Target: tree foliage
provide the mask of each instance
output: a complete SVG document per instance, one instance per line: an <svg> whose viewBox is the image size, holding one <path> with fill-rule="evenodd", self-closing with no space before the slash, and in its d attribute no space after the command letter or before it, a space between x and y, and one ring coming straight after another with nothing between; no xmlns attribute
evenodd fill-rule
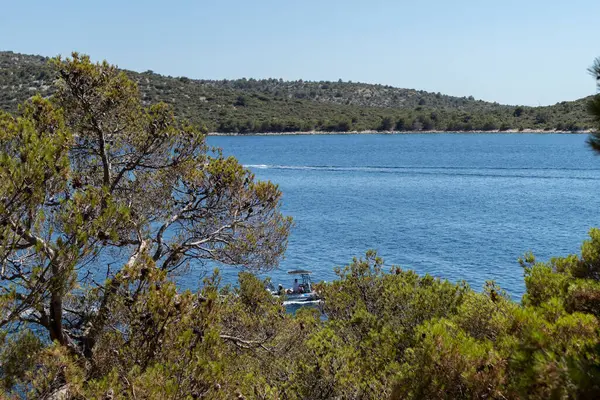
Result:
<svg viewBox="0 0 600 400"><path fill-rule="evenodd" d="M587 104L589 113L592 117L596 125L596 131L590 135L588 142L592 149L598 153L600 153L600 92L599 92L589 100ZM596 79L597 85L598 90L600 91L600 58L597 58L594 63L589 69L590 74Z"/></svg>
<svg viewBox="0 0 600 400"><path fill-rule="evenodd" d="M235 160L209 151L203 132L175 118L171 109L163 103L144 108L140 103L137 87L126 75L107 63L92 64L88 57L74 53L72 59L54 61L59 77L58 88L52 100L35 97L23 106L19 116L0 115L0 252L2 285L0 289L0 326L10 331L27 322L46 332L50 339L89 360L103 332L115 327L113 317L120 299L135 307L138 296L150 285L153 274L174 275L193 262L211 261L259 270L274 268L285 249L291 221L279 212L280 190L271 182L259 182Z"/></svg>
<svg viewBox="0 0 600 400"><path fill-rule="evenodd" d="M250 273L240 273L238 287L220 286L218 273L206 279L198 292L180 292L164 271L153 269L134 300L118 296L112 298L109 329L102 331L92 354L86 361L63 345L42 343L28 332L3 339L11 342L1 351L2 382L7 389L25 388L33 399L60 392L68 398L172 398L347 399L412 398L416 399L525 398L597 398L600 393L600 327L598 319L600 284L596 272L600 251L600 230L593 229L580 254L538 263L530 254L521 261L525 271L526 291L521 304L515 303L493 282L488 282L482 292L475 292L464 283L457 284L393 267L387 269L373 250L337 271L339 279L331 283L318 285L327 319L322 321L317 310L308 308L291 315L264 288L264 283Z"/></svg>

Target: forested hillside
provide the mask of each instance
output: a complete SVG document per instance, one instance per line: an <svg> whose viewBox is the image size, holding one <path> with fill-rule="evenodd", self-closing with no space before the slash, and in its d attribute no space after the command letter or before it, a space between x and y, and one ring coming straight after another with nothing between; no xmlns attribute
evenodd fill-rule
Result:
<svg viewBox="0 0 600 400"><path fill-rule="evenodd" d="M127 71L128 75L138 83L144 104L164 102L174 106L177 115L204 126L211 132L236 133L314 131L337 131L341 132L370 130L389 131L406 131L439 130L446 131L541 130L577 131L591 128L592 122L586 112L586 99L543 107L510 106L476 100L471 97L454 97L436 93L380 85L346 82L324 82L286 81L275 79L202 80L165 76L148 71L142 73ZM53 93L55 76L46 57L20 54L11 52L0 52L0 109L13 112L17 110L17 105L37 93L47 96Z"/></svg>

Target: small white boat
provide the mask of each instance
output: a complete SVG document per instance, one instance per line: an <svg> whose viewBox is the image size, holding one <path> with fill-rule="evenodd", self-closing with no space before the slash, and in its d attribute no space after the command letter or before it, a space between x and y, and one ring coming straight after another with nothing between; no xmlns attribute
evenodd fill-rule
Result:
<svg viewBox="0 0 600 400"><path fill-rule="evenodd" d="M272 296L281 297L285 299L284 303L295 304L318 301L318 294L313 290L312 283L310 276L313 272L306 270L292 270L287 273L291 275L300 276L300 278L295 278L293 287L289 289L285 289L280 283L278 290L271 289ZM301 278L301 282L297 281Z"/></svg>

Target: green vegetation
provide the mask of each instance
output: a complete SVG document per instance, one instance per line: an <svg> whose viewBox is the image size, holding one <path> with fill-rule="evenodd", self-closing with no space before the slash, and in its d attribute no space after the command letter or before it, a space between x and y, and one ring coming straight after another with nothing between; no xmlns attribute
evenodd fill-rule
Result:
<svg viewBox="0 0 600 400"><path fill-rule="evenodd" d="M0 114L0 382L7 398L58 399L345 399L596 398L600 397L600 230L593 228L580 253L539 264L531 254L520 260L525 272L526 292L520 304L512 301L491 281L478 293L464 283L453 283L393 267L386 269L374 250L336 271L339 280L316 286L323 299L324 321L317 309L303 309L291 316L251 272L240 272L238 287L222 286L217 270L194 290L181 291L173 282L191 262L209 260L261 270L275 267L284 252L291 221L279 213L280 190L269 182L259 182L233 159L208 150L203 133L174 117L169 105L142 106L136 84L108 63L92 64L87 57L74 54L72 59L53 61L59 78L51 100L35 96L22 106L17 116Z"/></svg>
<svg viewBox="0 0 600 400"><path fill-rule="evenodd" d="M395 88L388 86L346 82L320 82L244 79L215 81L168 77L148 71L141 73L126 71L129 77L138 83L144 105L164 102L172 106L177 116L206 127L211 132L236 133L269 132L326 131L342 132L371 130L390 131L407 131L438 130L442 131L539 130L579 131L592 128L593 122L586 112L586 99L544 107L509 106L475 100L471 97L460 98L422 91ZM44 57L0 52L0 109L14 113L18 105L36 93L47 96L53 93L55 74Z"/></svg>
<svg viewBox="0 0 600 400"><path fill-rule="evenodd" d="M191 126L175 119L170 108L164 104L142 107L137 86L121 72L106 63L96 65L75 53L70 61L54 60L59 79L52 101L35 96L22 107L18 116L0 114L0 257L2 261L0 295L0 326L10 334L22 332L21 323L31 325L38 333L68 350L70 354L94 363L93 357L105 334L123 325L119 313L136 310L139 296L156 285L156 278L181 274L190 263L207 260L259 270L275 268L286 247L291 220L279 212L280 190L270 182L259 182L235 160L209 151L204 134Z"/></svg>
<svg viewBox="0 0 600 400"><path fill-rule="evenodd" d="M597 58L592 66L589 70L590 74L595 78L596 78L597 86L599 93L592 97L587 104L589 113L592 117L597 129L596 129L594 133L590 135L588 142L592 148L597 152L600 153L600 58Z"/></svg>
<svg viewBox="0 0 600 400"><path fill-rule="evenodd" d="M135 299L119 298L111 307L109 328L102 331L89 359L74 354L65 346L44 343L25 330L8 340L1 355L4 388L17 387L29 391L30 398L40 398L50 393L61 393L71 399L98 398L178 399L189 398L327 399L332 398L367 399L550 398L596 398L600 393L599 299L600 231L592 230L592 239L584 244L581 257L573 256L553 260L547 264L524 261L527 289L522 306L510 301L492 282L479 294L463 284L453 284L394 267L384 274L383 261L371 252L340 270L338 282L319 286L329 319L323 323L315 309L303 309L294 316L287 314L253 274L240 273L238 290L227 287L218 291L218 274L206 280L199 293L181 292L155 268Z"/></svg>

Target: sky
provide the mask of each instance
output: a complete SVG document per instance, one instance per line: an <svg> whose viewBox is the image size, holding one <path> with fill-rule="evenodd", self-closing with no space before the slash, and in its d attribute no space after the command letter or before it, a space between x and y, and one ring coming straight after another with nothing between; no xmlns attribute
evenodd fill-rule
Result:
<svg viewBox="0 0 600 400"><path fill-rule="evenodd" d="M0 50L48 56L68 55L73 51L89 54L94 60L106 60L122 68L201 79L280 78L287 80L336 80L376 83L499 102L503 104L546 105L579 98L595 93L595 82L586 70L600 54L600 0L362 0L304 0L136 1L130 0L76 1L0 0Z"/></svg>

